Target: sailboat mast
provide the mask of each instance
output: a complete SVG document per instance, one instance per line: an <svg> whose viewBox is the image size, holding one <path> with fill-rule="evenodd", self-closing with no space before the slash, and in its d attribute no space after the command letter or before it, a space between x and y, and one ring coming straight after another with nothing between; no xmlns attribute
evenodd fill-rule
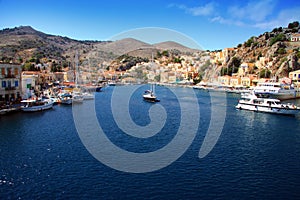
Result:
<svg viewBox="0 0 300 200"><path fill-rule="evenodd" d="M79 71L78 62L78 51L76 51L75 56L75 83L76 89L78 86L78 69Z"/></svg>

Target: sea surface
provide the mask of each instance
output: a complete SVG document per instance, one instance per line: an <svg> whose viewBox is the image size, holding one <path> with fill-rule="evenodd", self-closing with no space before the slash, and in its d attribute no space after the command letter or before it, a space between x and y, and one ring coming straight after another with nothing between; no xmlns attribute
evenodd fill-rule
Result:
<svg viewBox="0 0 300 200"><path fill-rule="evenodd" d="M132 86L104 87L103 92L95 93L95 101L84 101L83 105L93 105L100 126L111 142L120 148L130 152L135 152L137 156L162 149L174 140L181 126L191 126L188 138L192 135L194 123L198 122L194 138L191 143L178 159L159 169L147 172L129 172L114 168L93 156L83 143L82 137L78 134L72 111L72 106L56 105L52 110L35 113L14 113L4 116L0 116L0 199L251 199L300 199L300 116L293 117L254 112L234 109L240 95L234 94L213 93L187 88L170 88L162 86L156 86L156 92L161 101L155 104L159 109L164 108L167 117L163 127L159 133L150 137L141 138L132 136L126 133L119 128L115 118L118 113L114 113L112 106L118 106L118 101L114 100L112 105L113 93L117 88L122 97L122 87L134 87ZM138 126L145 126L151 122L149 111L154 105L143 100L141 95L144 90L149 89L149 85L141 85L131 96L127 109L133 122ZM221 126L221 133L214 136L215 144L206 156L199 158L199 151L210 128L211 123ZM183 118L181 111L185 109L192 113L194 109L199 109L198 116L188 115ZM152 163L160 163L160 159L153 158ZM191 101L195 97L198 107ZM300 105L300 100L291 102ZM125 160L135 165L134 160ZM222 116L226 122L222 125ZM195 92L195 96L191 96L191 92ZM181 121L189 122L184 125ZM174 91L182 96L175 95ZM119 159L124 159L121 154ZM140 162L135 164L140 167Z"/></svg>

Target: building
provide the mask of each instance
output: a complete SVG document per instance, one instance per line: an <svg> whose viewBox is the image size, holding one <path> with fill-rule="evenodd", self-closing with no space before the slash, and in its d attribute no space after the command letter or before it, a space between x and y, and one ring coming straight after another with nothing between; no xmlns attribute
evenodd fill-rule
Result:
<svg viewBox="0 0 300 200"><path fill-rule="evenodd" d="M291 42L300 42L300 33L294 33L292 34L290 40L291 38Z"/></svg>
<svg viewBox="0 0 300 200"><path fill-rule="evenodd" d="M297 82L298 84L300 81L300 70L296 70L298 71L294 71L289 73L289 77L292 81L293 83Z"/></svg>
<svg viewBox="0 0 300 200"><path fill-rule="evenodd" d="M34 95L34 91L39 91L41 90L41 86L40 85L42 80L39 72L35 71L24 71L23 73L22 71L21 80L22 90L21 90L23 100L24 99L26 99Z"/></svg>
<svg viewBox="0 0 300 200"><path fill-rule="evenodd" d="M21 65L15 64L10 64L0 63L0 72L1 70L0 79L1 83L0 92L0 101L4 102L11 101L15 101L15 100L20 98L21 96Z"/></svg>
<svg viewBox="0 0 300 200"><path fill-rule="evenodd" d="M227 75L225 76L219 76L218 79L218 83L221 85L225 86L229 86L230 85L230 81L231 77Z"/></svg>
<svg viewBox="0 0 300 200"><path fill-rule="evenodd" d="M232 77L230 79L230 86L239 86L241 82L241 78L236 76Z"/></svg>

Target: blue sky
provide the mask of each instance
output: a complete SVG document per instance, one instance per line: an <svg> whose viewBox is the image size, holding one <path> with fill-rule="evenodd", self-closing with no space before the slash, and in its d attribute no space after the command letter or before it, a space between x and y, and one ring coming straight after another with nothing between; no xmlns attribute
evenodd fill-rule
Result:
<svg viewBox="0 0 300 200"><path fill-rule="evenodd" d="M187 0L183 1L175 0L153 0L149 1L133 0L125 1L111 0L95 1L87 0L83 1L59 0L0 0L0 29L7 28L11 28L22 25L29 25L40 31L51 34L65 36L75 39L84 40L106 40L110 39L114 36L131 30L140 29L146 27L157 27L167 30L173 30L196 41L199 46L206 50L211 50L222 49L228 47L234 47L244 42L252 36L257 36L276 27L286 27L289 22L300 21L300 1L290 0L263 0L257 1L247 0L243 1L237 0L225 1ZM157 42L148 40L147 42Z"/></svg>

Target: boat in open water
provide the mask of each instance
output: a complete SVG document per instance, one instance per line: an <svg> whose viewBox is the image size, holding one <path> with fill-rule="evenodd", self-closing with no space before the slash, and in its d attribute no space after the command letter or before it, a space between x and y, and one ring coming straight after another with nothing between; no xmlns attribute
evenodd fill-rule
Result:
<svg viewBox="0 0 300 200"><path fill-rule="evenodd" d="M266 98L262 98L257 96L252 92L253 93L242 94L241 98L238 103L236 107L238 109L251 110L249 111L262 112L275 114L290 115L295 115L299 113L300 111L300 107L290 103L284 104L278 99Z"/></svg>
<svg viewBox="0 0 300 200"><path fill-rule="evenodd" d="M151 89L150 90L146 90L143 95L143 99L146 101L151 102L158 102L160 101L157 97L155 93L154 86L155 85L151 85Z"/></svg>

